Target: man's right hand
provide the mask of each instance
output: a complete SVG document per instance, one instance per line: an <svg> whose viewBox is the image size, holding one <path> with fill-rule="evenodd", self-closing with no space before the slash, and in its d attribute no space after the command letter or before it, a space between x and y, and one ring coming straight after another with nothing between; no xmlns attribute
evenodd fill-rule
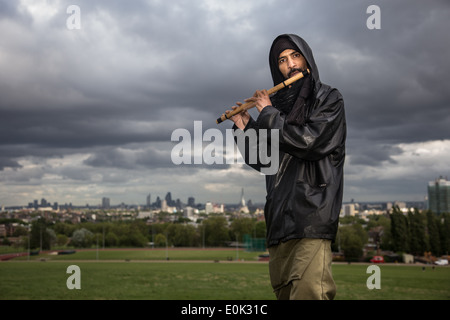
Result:
<svg viewBox="0 0 450 320"><path fill-rule="evenodd" d="M242 130L244 130L247 124L250 119L250 115L247 110L242 112L241 112L231 117L230 120L234 122L237 127ZM234 110L242 105L242 103L238 102L237 101L237 106L233 106L232 109L233 110ZM227 109L226 114L227 114L232 111L228 110Z"/></svg>

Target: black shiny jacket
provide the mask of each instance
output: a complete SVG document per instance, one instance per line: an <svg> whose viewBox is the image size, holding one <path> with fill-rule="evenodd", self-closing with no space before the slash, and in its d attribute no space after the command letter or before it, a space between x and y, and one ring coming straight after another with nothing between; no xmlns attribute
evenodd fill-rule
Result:
<svg viewBox="0 0 450 320"><path fill-rule="evenodd" d="M334 240L336 236L343 195L343 171L345 156L346 123L343 97L337 89L321 83L316 65L310 47L303 39L295 35L281 35L288 37L296 44L307 61L314 81L314 100L310 108L305 125L301 126L287 124L285 117L275 106L268 106L263 109L256 120L251 119L245 129L279 129L279 167L277 173L273 175L266 175L266 188L267 192L265 208L265 215L267 230L267 245L271 246L290 239L299 238L321 238ZM271 58L270 65L275 85L279 81L278 66ZM261 164L251 164L245 159L248 165L258 170L262 168ZM246 145L248 155L248 148L254 148Z"/></svg>

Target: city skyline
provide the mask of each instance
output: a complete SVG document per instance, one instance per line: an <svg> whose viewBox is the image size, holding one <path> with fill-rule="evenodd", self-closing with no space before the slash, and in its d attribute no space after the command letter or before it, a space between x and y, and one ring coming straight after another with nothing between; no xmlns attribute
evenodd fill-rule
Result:
<svg viewBox="0 0 450 320"><path fill-rule="evenodd" d="M67 201L63 199L63 201L50 201L49 203L55 202L61 205L70 203L76 206L82 206L86 204L93 206L102 206L102 199L107 198L112 200L111 206L117 206L124 203L131 205L146 205L148 202L148 196L153 194L150 193L146 194L141 194L132 196L126 195L117 195L113 197L106 194L98 199L89 198L87 199L80 199L77 201ZM440 180L438 177L429 181L423 186L424 192L421 199L420 197L400 198L391 197L387 199L359 199L350 197L343 200L343 202L370 202L374 203L391 202L420 202L427 201L428 193L428 185L436 180ZM221 203L226 204L237 204L241 202L242 190L246 188L241 188L239 192L234 193L239 196L235 199L231 198L227 201L221 201L220 198L216 199L210 199L206 197L197 197L193 194L182 197L175 197L187 204L190 198L192 197L196 199L196 203L202 203L211 202L219 204ZM30 199L24 199L19 203L13 203L5 201L0 201L0 207L3 206L9 207L24 206L30 203ZM54 199L55 197L51 195L46 195L42 193L39 193L40 197L31 200L36 201L40 201L43 199ZM246 196L246 201L250 200L254 203L261 204L265 204L264 200L260 201L254 200ZM154 194L155 198L163 199L164 192ZM135 199L130 202L125 199ZM171 191L167 191L166 194L171 193ZM184 193L185 196L188 193Z"/></svg>
<svg viewBox="0 0 450 320"><path fill-rule="evenodd" d="M293 32L304 38L312 49L322 82L338 89L344 97L348 130L344 171L344 201L423 201L427 194L427 183L441 176L450 176L450 90L449 66L450 43L445 41L450 25L450 6L442 0L379 2L380 15L379 28L369 28L371 1L333 0L304 1L270 0L236 1L197 0L192 3L176 0L170 2L139 0L130 2L110 1L98 3L80 0L75 5L69 1L20 0L3 2L0 6L0 157L0 206L12 206L43 198L54 199L61 203L98 204L103 197L109 197L112 203L145 203L146 194L163 195L169 190L181 200L194 194L197 202L233 203L240 198L241 188L245 188L246 198L256 203L264 203L266 195L264 176L240 163L208 164L174 164L171 154L178 141L172 141L172 134L179 129L187 131L194 137L194 123L202 123L202 133L212 129L223 134L233 126L229 120L217 126L216 119L234 104L251 96L258 89L273 87L268 60L269 47L277 35ZM202 136L204 148L212 143ZM255 119L258 112L253 108L250 112Z"/></svg>
<svg viewBox="0 0 450 320"><path fill-rule="evenodd" d="M0 203L0 208L4 207L7 208L36 208L51 207L56 210L59 207L69 207L111 208L115 208L123 206L150 208L161 208L161 204L170 193L172 192L168 191L165 198L157 195L155 201L150 203L148 202L150 194L146 195L140 202L131 203L127 203L118 199L115 201L108 197L103 197L96 203L90 203L86 202L80 203L62 203L56 200L48 200L48 198L34 199L31 201L24 201L24 203L15 205L5 206ZM197 201L195 196L190 196L185 200L177 197L174 199L172 205L178 202L185 206L193 206L204 205L207 203L211 203L214 205L241 206L246 206L246 203L250 203L254 206L263 207L265 202L255 202L244 195L242 190L238 200L230 202L216 202L208 200L206 201ZM358 203L365 204L370 203L374 204L405 203L421 203L426 204L428 200L426 196L423 200L419 200L403 201L404 200L386 201L382 200L378 201L356 201L355 199L351 199L348 201L344 201L343 204ZM448 180L447 184L450 184Z"/></svg>

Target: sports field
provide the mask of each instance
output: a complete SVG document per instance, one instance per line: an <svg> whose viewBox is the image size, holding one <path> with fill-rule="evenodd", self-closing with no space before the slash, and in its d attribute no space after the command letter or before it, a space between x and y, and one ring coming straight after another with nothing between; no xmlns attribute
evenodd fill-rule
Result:
<svg viewBox="0 0 450 320"><path fill-rule="evenodd" d="M268 262L257 262L258 253L252 253L241 250L200 250L98 250L83 251L68 255L42 254L38 256L24 257L0 263L0 299L23 300L129 300L133 299L144 300L274 300L268 274ZM335 300L450 300L450 268L413 265L380 265L380 289L368 289L367 280L372 275L368 271L369 264L333 264L333 271L338 291ZM68 289L68 279L72 276L72 272L67 273L68 267L73 265L79 266L79 279L80 289Z"/></svg>

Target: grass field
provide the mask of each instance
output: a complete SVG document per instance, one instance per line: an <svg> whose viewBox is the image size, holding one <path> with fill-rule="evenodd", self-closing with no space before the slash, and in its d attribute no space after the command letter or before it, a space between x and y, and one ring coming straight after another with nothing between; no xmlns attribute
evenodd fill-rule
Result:
<svg viewBox="0 0 450 320"><path fill-rule="evenodd" d="M100 251L93 250L78 252L72 255L53 255L43 254L39 256L25 257L0 263L0 300L22 300L198 300L274 300L269 278L267 262L256 262L258 253L230 250L140 250ZM450 267L426 267L424 272L421 266L381 265L381 289L368 290L366 282L371 274L366 272L369 265L357 264L333 264L333 272L338 290L336 300L450 300ZM77 265L80 269L81 290L68 290L66 282L71 275L67 270L70 265Z"/></svg>

